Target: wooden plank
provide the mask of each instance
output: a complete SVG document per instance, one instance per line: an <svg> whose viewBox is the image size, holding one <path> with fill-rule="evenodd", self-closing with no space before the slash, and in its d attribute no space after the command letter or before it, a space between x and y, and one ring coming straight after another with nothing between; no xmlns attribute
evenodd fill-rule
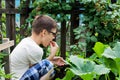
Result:
<svg viewBox="0 0 120 80"><path fill-rule="evenodd" d="M19 9L11 8L5 8L7 9L0 8L0 14L4 13L8 14L12 14L21 13Z"/></svg>
<svg viewBox="0 0 120 80"><path fill-rule="evenodd" d="M10 41L10 39L8 38L3 38L2 43L5 43ZM10 53L10 48L10 47L3 50L2 51L6 53Z"/></svg>
<svg viewBox="0 0 120 80"><path fill-rule="evenodd" d="M0 14L4 13L9 14L16 14L17 13L22 14L26 14L26 10L24 9L20 10L16 8L4 8L6 9L0 8ZM32 8L29 8L29 10L32 10ZM27 12L27 14L28 14L28 13Z"/></svg>
<svg viewBox="0 0 120 80"><path fill-rule="evenodd" d="M0 44L0 51L10 47L14 45L14 40L13 40L6 42L2 44Z"/></svg>

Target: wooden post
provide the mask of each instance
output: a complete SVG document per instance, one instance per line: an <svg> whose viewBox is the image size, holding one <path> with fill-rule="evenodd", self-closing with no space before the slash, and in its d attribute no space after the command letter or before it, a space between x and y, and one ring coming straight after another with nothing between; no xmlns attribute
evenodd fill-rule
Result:
<svg viewBox="0 0 120 80"><path fill-rule="evenodd" d="M28 18L29 14L28 15L29 10L29 6L30 0L26 0L25 4L24 2L25 6L21 11L22 11L22 14L20 14L21 18L20 16L20 25L21 27L24 23L25 24L26 21L24 21ZM24 27L24 30L22 26L20 29L20 34L21 36L25 36L25 31L27 27L28 26Z"/></svg>
<svg viewBox="0 0 120 80"><path fill-rule="evenodd" d="M7 13L6 16L6 28L7 36L10 40L14 40L16 43L16 40L15 33L16 35L15 30L15 13L13 14ZM9 8L15 8L15 0L5 0L6 5L6 9ZM12 47L11 49L12 51L14 47ZM15 45L14 46L17 44L15 43L14 42Z"/></svg>
<svg viewBox="0 0 120 80"><path fill-rule="evenodd" d="M66 21L64 20L61 24L61 58L62 56L65 60L66 57L66 53L65 55L66 51Z"/></svg>
<svg viewBox="0 0 120 80"><path fill-rule="evenodd" d="M61 58L62 56L65 60L66 56L66 21L64 19L61 23ZM66 0L65 0L61 2L66 2ZM65 14L65 13L64 12L64 14Z"/></svg>
<svg viewBox="0 0 120 80"><path fill-rule="evenodd" d="M79 26L79 13L75 13L76 10L79 11L79 8L76 7L78 3L77 2L76 0L75 5L72 10L71 17L71 22L70 35L71 35L70 39L70 43L71 45L76 43L77 41L76 39L75 41L75 36L73 30Z"/></svg>

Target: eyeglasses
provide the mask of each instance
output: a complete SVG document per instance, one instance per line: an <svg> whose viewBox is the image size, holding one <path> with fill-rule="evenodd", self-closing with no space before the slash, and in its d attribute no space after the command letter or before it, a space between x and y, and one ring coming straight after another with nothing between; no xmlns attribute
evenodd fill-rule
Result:
<svg viewBox="0 0 120 80"><path fill-rule="evenodd" d="M49 32L53 34L54 37L56 37L57 33L50 31Z"/></svg>

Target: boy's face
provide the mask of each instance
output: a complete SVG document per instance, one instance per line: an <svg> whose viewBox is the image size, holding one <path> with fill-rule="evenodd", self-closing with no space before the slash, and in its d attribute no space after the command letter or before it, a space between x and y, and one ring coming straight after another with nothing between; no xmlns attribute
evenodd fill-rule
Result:
<svg viewBox="0 0 120 80"><path fill-rule="evenodd" d="M57 31L56 29L53 29L50 31L45 30L44 39L43 37L42 45L45 47L49 46L51 41L53 41L53 39L55 39Z"/></svg>

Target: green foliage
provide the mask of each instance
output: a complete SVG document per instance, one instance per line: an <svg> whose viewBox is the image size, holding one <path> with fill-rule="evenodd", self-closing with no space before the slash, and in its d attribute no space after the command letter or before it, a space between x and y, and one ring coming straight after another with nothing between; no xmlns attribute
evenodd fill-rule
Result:
<svg viewBox="0 0 120 80"><path fill-rule="evenodd" d="M12 75L10 74L6 74L5 71L4 71L2 66L4 65L0 65L0 80L1 78L2 77L8 79L10 79Z"/></svg>
<svg viewBox="0 0 120 80"><path fill-rule="evenodd" d="M51 16L57 20L60 21L67 20L65 21L69 20L69 16L70 17L67 13L66 15L66 12L71 10L72 8L73 7L69 4L74 2L74 0L69 0L69 2L67 2L59 0L58 1L54 0L42 0L40 1L35 1L33 4L34 9L33 10L31 14L33 15L40 14L47 14Z"/></svg>
<svg viewBox="0 0 120 80"><path fill-rule="evenodd" d="M119 80L120 77L120 67L119 66L120 66L119 62L120 62L120 52L119 52L119 49L120 49L120 42L117 42L113 48L110 47L109 45L108 47L104 48L103 47L99 47L99 46L106 46L106 45L104 45L102 43L98 45L97 44L95 45L96 49L94 48L96 50L98 49L98 51L101 49L103 51L101 55L103 57L103 61L102 64L104 64L106 67L110 68L111 71L112 71L117 79L117 80ZM100 48L100 49L97 48ZM104 50L104 51L103 50ZM96 52L97 52L97 51Z"/></svg>
<svg viewBox="0 0 120 80"><path fill-rule="evenodd" d="M74 31L76 37L75 38L80 41L81 42L79 42L72 46L72 49L73 53L77 51L77 53L86 52L86 56L88 54L92 54L93 52L92 48L96 42L101 42L106 44L110 44L108 45L113 46L115 42L119 41L120 39L120 30L119 32L120 24L120 4L117 4L118 2L114 4L111 4L111 0L79 0L80 4L81 4L85 5L81 7L83 7L85 11L83 11L84 18L82 23L84 25L80 25L78 28L77 27ZM84 41L84 42L82 41L80 40L83 39ZM86 48L86 50L83 49ZM89 5L90 4L92 5ZM83 44L84 43L84 46Z"/></svg>
<svg viewBox="0 0 120 80"><path fill-rule="evenodd" d="M31 9L33 10L29 13L29 17L26 19L26 23L23 25L21 26L24 26L20 28L27 30L25 31L25 35L20 38L22 38L26 35L30 35L31 28L31 24L33 20L33 18L37 15L42 14L46 14L50 16L56 20L58 22L65 21L69 21L70 19L70 14L67 13L70 12L72 8L72 6L76 5L74 4L74 0L67 0L66 2L63 0L35 0L34 2L31 0L30 0L32 7L29 6L30 10ZM22 0L20 5L19 9L22 13L23 9L25 9L25 4L26 0Z"/></svg>
<svg viewBox="0 0 120 80"><path fill-rule="evenodd" d="M99 41L100 42L112 45L113 47L113 43L117 42L118 40L119 42L120 30L119 32L120 28L120 4L112 4L111 5L110 0L79 0L84 6L85 11L83 13L84 17L83 24L85 24L80 27L84 27L85 27L85 28L84 32L87 34L81 35L80 29L79 31L78 27L75 33L77 33L76 36L77 40L78 38L79 40L80 36L84 36L86 40L87 48L87 53L93 53L93 51L91 50L94 44ZM79 27L81 30L82 30L81 28ZM90 4L92 5L89 5Z"/></svg>
<svg viewBox="0 0 120 80"><path fill-rule="evenodd" d="M102 74L103 77L103 75L106 77L101 79L104 80L113 80L109 78L111 77L110 73L111 72L115 73L111 75L113 76L115 80L119 80L120 78L120 52L119 53L120 46L120 42L117 42L113 48L112 48L108 45L104 44L100 42L98 42L94 45L93 50L95 51L95 55L94 53L91 57L87 58L83 58L78 55L79 56L75 55L71 55L69 59L68 57L67 64L68 64L71 66L67 68L66 71L70 71L69 73L67 72L65 76L62 80L66 80L68 79L67 76L70 75L71 75L70 80L74 80L75 76L76 75L77 75L84 80L100 80ZM55 80L60 80L62 79L58 79L58 78Z"/></svg>
<svg viewBox="0 0 120 80"><path fill-rule="evenodd" d="M85 42L86 36L89 34L87 33L86 32L86 27L83 27L79 26L78 28L74 29L75 39L78 40L79 40L79 42L75 44L70 46L71 52L71 54L78 54L84 57L86 57L86 53L85 55L86 49L86 40ZM85 33L86 33L86 34L85 35Z"/></svg>
<svg viewBox="0 0 120 80"><path fill-rule="evenodd" d="M120 63L120 50L119 52L120 46L120 42L117 42L114 48L111 49L109 46L107 49L106 48L103 54L104 57L109 58L113 60L115 65L116 65L116 67L112 69L116 69L117 72L118 70L119 77L120 79L120 66L119 68L120 64L119 61Z"/></svg>
<svg viewBox="0 0 120 80"><path fill-rule="evenodd" d="M7 56L9 55L3 52L0 52L0 80L1 78L2 77L8 79L9 79L13 76L10 74L6 74L3 68L3 67L5 63L5 61L3 64L3 60L5 56Z"/></svg>
<svg viewBox="0 0 120 80"><path fill-rule="evenodd" d="M5 56L9 55L8 54L1 52L0 53L0 64L2 64L2 62Z"/></svg>

